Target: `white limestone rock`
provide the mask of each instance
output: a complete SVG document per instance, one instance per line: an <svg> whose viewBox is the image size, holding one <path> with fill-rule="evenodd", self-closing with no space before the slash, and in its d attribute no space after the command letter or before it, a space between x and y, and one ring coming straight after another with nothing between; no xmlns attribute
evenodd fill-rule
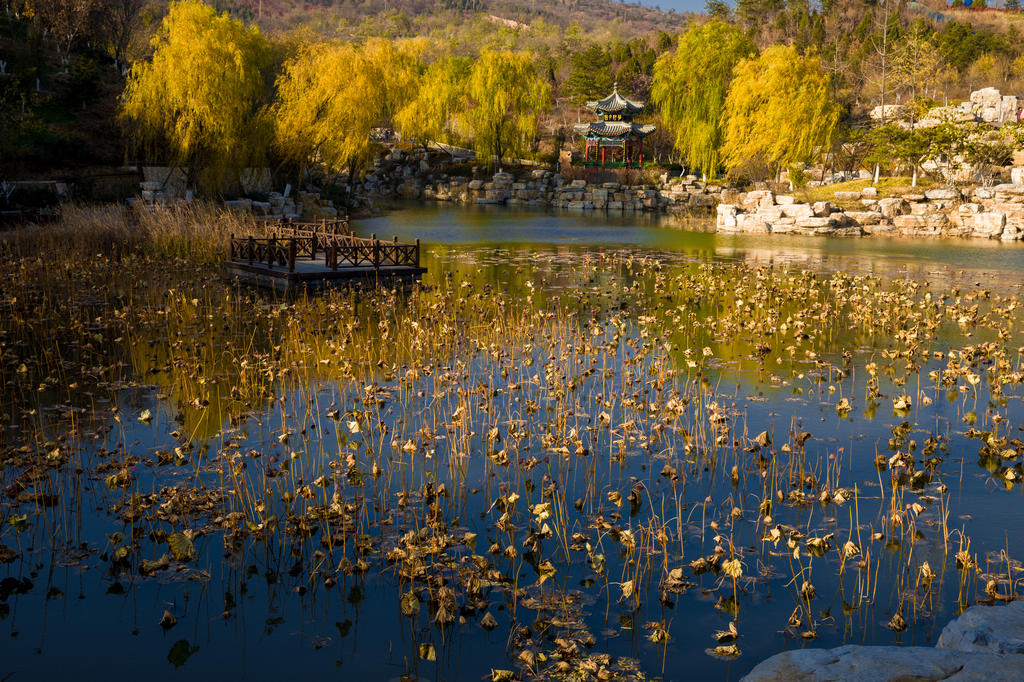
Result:
<svg viewBox="0 0 1024 682"><path fill-rule="evenodd" d="M926 647L868 646L848 645L834 649L808 649L787 651L767 659L754 668L741 682L823 682L827 681L890 682L897 680L922 682L982 680L986 682L1007 682L1020 680L1020 674L1024 667L1024 656L966 652Z"/></svg>
<svg viewBox="0 0 1024 682"><path fill-rule="evenodd" d="M878 207L883 216L888 219L892 219L909 211L909 204L904 199L897 197L891 198L883 198L878 201Z"/></svg>
<svg viewBox="0 0 1024 682"><path fill-rule="evenodd" d="M1024 655L1024 600L1002 605L977 605L966 610L961 616L947 624L936 643L936 647L961 651ZM1024 668L1019 672L1024 673Z"/></svg>
<svg viewBox="0 0 1024 682"><path fill-rule="evenodd" d="M782 206L782 212L785 217L792 218L804 218L814 216L814 210L810 204L802 203L804 204L791 204Z"/></svg>
<svg viewBox="0 0 1024 682"><path fill-rule="evenodd" d="M930 189L925 192L925 196L929 201L944 200L957 200L960 198L960 194L957 190L948 188L941 188L939 189Z"/></svg>
<svg viewBox="0 0 1024 682"><path fill-rule="evenodd" d="M862 192L858 191L836 191L834 195L835 201L846 202L852 202L859 201L862 197Z"/></svg>

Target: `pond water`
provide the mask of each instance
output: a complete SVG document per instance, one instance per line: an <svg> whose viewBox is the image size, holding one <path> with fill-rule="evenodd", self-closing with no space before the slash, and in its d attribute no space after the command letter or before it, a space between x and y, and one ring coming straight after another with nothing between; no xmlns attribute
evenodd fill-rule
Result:
<svg viewBox="0 0 1024 682"><path fill-rule="evenodd" d="M55 272L27 262L1 304L0 561L0 680L55 679L71 673L87 679L289 679L300 676L398 680L561 679L738 679L764 658L785 649L859 643L932 645L943 625L970 603L1010 599L1022 590L1022 421L1021 245L985 242L777 237L676 229L667 218L417 206L353 224L359 234L422 240L427 271L421 287L281 300L218 280L215 270L182 263L160 271L143 258Z"/></svg>

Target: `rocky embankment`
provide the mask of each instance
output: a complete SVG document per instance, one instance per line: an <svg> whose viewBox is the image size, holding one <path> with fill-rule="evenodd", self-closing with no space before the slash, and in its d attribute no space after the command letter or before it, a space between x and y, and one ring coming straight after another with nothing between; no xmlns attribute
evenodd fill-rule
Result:
<svg viewBox="0 0 1024 682"><path fill-rule="evenodd" d="M444 166L429 162L426 154L415 151L409 153L396 149L376 162L374 168L354 189L356 195L374 197L398 197L409 200L432 200L466 204L488 204L588 210L631 211L657 211L673 213L713 212L724 186L702 182L695 176L669 178L664 174L656 184L627 184L615 182L591 182L581 179L570 179L555 171L542 168L520 171L516 174L500 172L484 177L467 177L449 174Z"/></svg>
<svg viewBox="0 0 1024 682"><path fill-rule="evenodd" d="M1024 239L1024 182L963 190L953 188L931 189L921 193L879 198L875 188L869 187L862 191L836 192L834 201L802 202L792 195L776 195L767 190L724 194L717 210L716 228L720 232L850 236L869 234L964 237L1010 240Z"/></svg>
<svg viewBox="0 0 1024 682"><path fill-rule="evenodd" d="M655 185L630 185L613 182L593 184L581 179L568 181L560 174L547 170L532 170L529 179L518 180L509 173L496 173L491 180L452 178L422 187L422 198L470 204L498 204L512 206L535 206L585 210L686 212L702 210L710 213L717 204L721 186L703 184L695 178L673 178L674 182L666 182ZM417 193L413 190L400 192L411 199Z"/></svg>
<svg viewBox="0 0 1024 682"><path fill-rule="evenodd" d="M787 651L768 658L755 667L741 682L815 682L834 681L885 682L914 680L921 682L981 680L987 682L1018 681L1024 678L1024 602L1017 601L1006 605L974 606L946 625L934 647L865 646L849 645L831 649L804 649Z"/></svg>

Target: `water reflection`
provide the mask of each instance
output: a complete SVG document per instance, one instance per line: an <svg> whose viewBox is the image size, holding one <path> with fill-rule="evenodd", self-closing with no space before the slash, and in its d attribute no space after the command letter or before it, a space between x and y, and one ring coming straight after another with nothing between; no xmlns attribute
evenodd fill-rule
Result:
<svg viewBox="0 0 1024 682"><path fill-rule="evenodd" d="M25 556L2 567L0 615L11 635L0 642L0 673L55 679L72 659L88 678L343 675L355 678L478 679L492 669L550 670L558 662L627 674L634 664L650 679L737 678L762 658L787 647L853 642L928 644L960 604L980 598L989 579L1004 594L1024 547L1008 530L1024 521L1019 488L1005 473L1021 467L1005 450L1018 448L1021 390L989 380L1020 371L1020 326L1008 300L983 296L972 284L969 254L990 253L996 287L1023 251L962 243L924 246L915 260L902 242L736 237L675 231L646 216L608 222L588 216L420 209L358 224L361 231L424 238L429 259L425 293L398 291L373 304L352 293L285 302L181 279L181 292L138 297L124 336L112 321L94 363L125 364L124 377L102 385L112 403L92 402L90 424L61 409L39 415L26 399L61 402L26 379L11 401L24 409L24 422L5 435L3 544ZM830 276L838 269L965 284L950 317L916 285ZM738 625L740 657L707 655L731 621ZM952 348L970 372L944 388L922 378L948 370ZM982 578L957 567L966 540ZM723 278L710 266L725 261L755 265ZM43 465L63 447L77 454L68 467ZM886 628L898 611L909 623L906 630ZM915 462L889 469L889 457ZM936 574L921 583L923 562Z"/></svg>

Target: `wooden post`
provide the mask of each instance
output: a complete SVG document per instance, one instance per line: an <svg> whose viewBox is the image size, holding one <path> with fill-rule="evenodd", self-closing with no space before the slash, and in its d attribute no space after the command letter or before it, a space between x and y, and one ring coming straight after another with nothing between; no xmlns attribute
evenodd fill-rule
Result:
<svg viewBox="0 0 1024 682"><path fill-rule="evenodd" d="M372 257L373 265L375 269L379 269L379 243L377 239L375 234L371 234L372 246Z"/></svg>
<svg viewBox="0 0 1024 682"><path fill-rule="evenodd" d="M254 260L255 248L255 240L250 234L249 239L248 262L251 266Z"/></svg>
<svg viewBox="0 0 1024 682"><path fill-rule="evenodd" d="M311 260L315 261L318 243L318 234L314 233L311 238L311 246L310 250L311 256Z"/></svg>
<svg viewBox="0 0 1024 682"><path fill-rule="evenodd" d="M332 241L329 247L328 258L330 266L333 271L337 271L338 267L337 245L337 241Z"/></svg>
<svg viewBox="0 0 1024 682"><path fill-rule="evenodd" d="M234 234L230 232L229 236L230 240L230 260L235 260L236 254L235 243L234 238Z"/></svg>
<svg viewBox="0 0 1024 682"><path fill-rule="evenodd" d="M294 272L295 268L296 252L296 242L295 237L289 238L288 255L288 272Z"/></svg>
<svg viewBox="0 0 1024 682"><path fill-rule="evenodd" d="M420 240L418 237L415 241L415 267L419 268L420 262Z"/></svg>
<svg viewBox="0 0 1024 682"><path fill-rule="evenodd" d="M267 256L267 261L268 267L273 268L274 262L274 254L276 247L276 234L271 237L268 243Z"/></svg>

